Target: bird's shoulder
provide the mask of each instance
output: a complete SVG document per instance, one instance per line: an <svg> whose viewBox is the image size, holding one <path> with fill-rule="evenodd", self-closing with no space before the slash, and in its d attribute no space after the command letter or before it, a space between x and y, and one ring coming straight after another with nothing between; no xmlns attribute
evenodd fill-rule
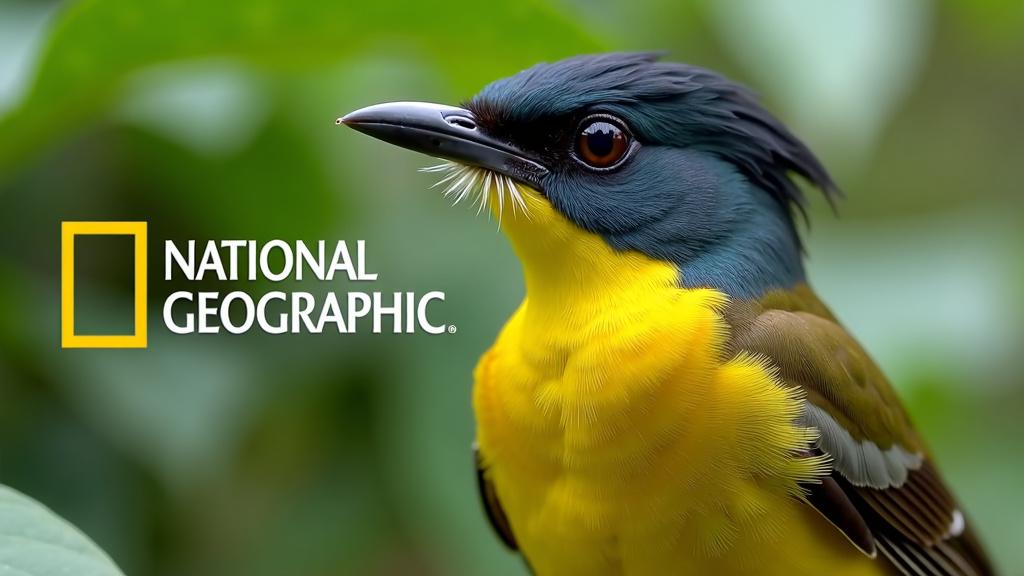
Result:
<svg viewBox="0 0 1024 576"><path fill-rule="evenodd" d="M787 290L775 290L755 299L732 299L724 313L730 328L729 353L755 354L772 363L784 385L799 388L805 395L804 422L819 431L817 450L832 457L833 473L820 485L810 486L810 502L867 555L880 554L903 574L983 575L991 572L987 559L966 523L957 503L940 476L921 436L917 433L898 396L880 368L805 283Z"/></svg>
<svg viewBox="0 0 1024 576"><path fill-rule="evenodd" d="M805 283L790 290L774 290L757 299L732 300L726 310L726 318L731 330L730 348L735 352L744 351L767 357L777 368L785 384L802 388L812 409L807 416L811 424L820 428L834 425L849 434L851 443L870 443L882 451L894 449L901 452L891 456L911 461L924 456L925 448L891 384L871 357ZM849 472L866 483L878 486L888 485L901 480L900 472L867 469Z"/></svg>

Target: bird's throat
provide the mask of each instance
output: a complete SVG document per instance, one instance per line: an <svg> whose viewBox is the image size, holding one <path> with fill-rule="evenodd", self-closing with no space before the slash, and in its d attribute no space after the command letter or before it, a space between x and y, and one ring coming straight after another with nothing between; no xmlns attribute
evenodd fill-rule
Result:
<svg viewBox="0 0 1024 576"><path fill-rule="evenodd" d="M672 263L654 260L638 252L614 250L601 236L582 229L562 215L538 192L526 189L524 195L529 215L505 213L501 225L522 264L530 313L574 323L585 322L600 310L619 305L624 301L634 301L658 294L665 295L677 286L678 270Z"/></svg>

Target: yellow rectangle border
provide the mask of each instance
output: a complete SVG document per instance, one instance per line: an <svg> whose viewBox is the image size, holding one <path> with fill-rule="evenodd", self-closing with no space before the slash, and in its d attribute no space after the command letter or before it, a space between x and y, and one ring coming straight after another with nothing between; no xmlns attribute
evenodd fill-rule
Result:
<svg viewBox="0 0 1024 576"><path fill-rule="evenodd" d="M61 274L62 348L146 348L148 343L147 328L147 222L61 222ZM129 235L134 237L134 335L75 335L74 330L74 242L77 235Z"/></svg>

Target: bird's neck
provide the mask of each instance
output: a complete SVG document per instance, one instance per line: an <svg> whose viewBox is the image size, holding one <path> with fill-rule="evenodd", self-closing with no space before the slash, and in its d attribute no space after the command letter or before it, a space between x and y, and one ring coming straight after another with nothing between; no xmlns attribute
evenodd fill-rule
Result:
<svg viewBox="0 0 1024 576"><path fill-rule="evenodd" d="M517 213L511 217L506 213L502 226L522 264L530 315L571 328L585 324L602 311L629 302L670 298L678 283L679 270L671 263L656 260L638 252L615 250L603 237L583 230L568 220L535 192L528 191L525 198L529 211L529 218Z"/></svg>
<svg viewBox="0 0 1024 576"><path fill-rule="evenodd" d="M798 236L789 211L766 192L741 179L730 169L722 179L708 188L688 191L693 197L675 207L658 221L642 228L608 236L606 241L618 250L637 250L655 259L670 262L680 271L680 285L688 288L703 287L715 288L734 298L756 298L773 290L793 288L806 280ZM700 202L700 211L693 206L693 202Z"/></svg>
<svg viewBox="0 0 1024 576"><path fill-rule="evenodd" d="M792 288L806 281L800 243L791 218L784 208L762 191L753 189L753 195L737 207L727 230L715 244L676 261L681 271L681 281L684 286L706 286L718 289L735 298L756 298L774 290Z"/></svg>
<svg viewBox="0 0 1024 576"><path fill-rule="evenodd" d="M628 299L650 296L666 287L714 288L733 298L756 298L773 290L793 288L806 280L799 241L789 215L763 191L750 188L748 196L743 196L717 220L721 228L713 242L698 243L684 236L655 245L634 243L627 237L607 237L586 231L565 217L537 192L527 190L524 197L530 216L517 213L504 215L502 226L523 266L527 297L533 310L549 314L567 316L566 320L585 321L587 314Z"/></svg>

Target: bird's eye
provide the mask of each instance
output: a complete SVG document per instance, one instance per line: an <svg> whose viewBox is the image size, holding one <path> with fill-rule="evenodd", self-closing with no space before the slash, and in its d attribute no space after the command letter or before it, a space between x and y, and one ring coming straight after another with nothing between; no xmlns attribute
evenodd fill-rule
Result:
<svg viewBox="0 0 1024 576"><path fill-rule="evenodd" d="M610 168L618 164L626 155L630 148L630 136L622 125L616 119L605 116L593 116L583 121L579 129L576 139L575 151L577 158L585 164L593 168L603 169Z"/></svg>

